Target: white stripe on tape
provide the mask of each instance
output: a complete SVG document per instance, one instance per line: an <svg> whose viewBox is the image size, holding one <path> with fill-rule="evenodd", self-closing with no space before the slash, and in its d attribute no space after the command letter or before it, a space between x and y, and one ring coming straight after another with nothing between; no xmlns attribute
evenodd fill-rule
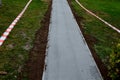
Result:
<svg viewBox="0 0 120 80"><path fill-rule="evenodd" d="M12 30L8 28L7 31L10 32Z"/></svg>
<svg viewBox="0 0 120 80"><path fill-rule="evenodd" d="M0 38L0 40L5 40L7 38L3 36Z"/></svg>
<svg viewBox="0 0 120 80"><path fill-rule="evenodd" d="M9 33L8 32L4 32L3 35L9 35Z"/></svg>
<svg viewBox="0 0 120 80"><path fill-rule="evenodd" d="M11 25L10 24L9 28L13 28L15 26Z"/></svg>
<svg viewBox="0 0 120 80"><path fill-rule="evenodd" d="M16 24L18 20L16 19L14 21Z"/></svg>
<svg viewBox="0 0 120 80"><path fill-rule="evenodd" d="M18 16L16 19L17 20L19 20Z"/></svg>
<svg viewBox="0 0 120 80"><path fill-rule="evenodd" d="M0 47L2 44L2 42L0 42Z"/></svg>

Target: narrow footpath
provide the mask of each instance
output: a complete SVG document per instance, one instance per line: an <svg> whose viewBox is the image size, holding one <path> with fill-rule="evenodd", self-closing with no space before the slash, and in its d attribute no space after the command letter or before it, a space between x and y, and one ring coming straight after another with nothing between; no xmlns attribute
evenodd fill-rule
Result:
<svg viewBox="0 0 120 80"><path fill-rule="evenodd" d="M45 70L43 74L43 80L103 80L94 60L83 36L76 21L68 4L67 0L53 0L52 8L51 19L49 29L48 43L48 47L46 51L46 58L45 62L46 66Z"/></svg>

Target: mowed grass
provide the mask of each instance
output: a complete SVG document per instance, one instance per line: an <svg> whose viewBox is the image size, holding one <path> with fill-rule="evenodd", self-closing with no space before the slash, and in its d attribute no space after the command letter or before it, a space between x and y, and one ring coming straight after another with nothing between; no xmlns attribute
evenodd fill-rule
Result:
<svg viewBox="0 0 120 80"><path fill-rule="evenodd" d="M30 49L32 48L35 36L36 31L41 27L40 21L42 20L46 11L48 7L48 2L46 2L39 0L33 0L32 2L25 13L14 28L3 45L0 48L0 71L5 71L9 74L5 75L0 75L0 80L17 80L17 77L23 67L25 62L28 58L28 54ZM21 11L29 0L2 0L3 5L0 8L0 36L6 30L11 23ZM26 80L25 78L24 80Z"/></svg>
<svg viewBox="0 0 120 80"><path fill-rule="evenodd" d="M74 9L79 16L83 18L82 21L83 28L85 32L85 34L88 34L96 38L98 43L94 44L94 48L96 51L96 52L105 64L107 66L109 66L108 61L110 54L112 54L115 49L114 47L118 44L120 44L120 34L115 31L94 17L89 14L80 7L75 1L76 0L72 0L72 5ZM119 15L120 13L120 9L119 4L120 6L120 1L118 0L79 0L85 7L93 12L97 15L101 17L108 22L113 25L120 29L120 19L119 21L120 17Z"/></svg>
<svg viewBox="0 0 120 80"><path fill-rule="evenodd" d="M85 7L93 12L97 15L101 17L108 22L120 29L120 23L119 25L120 21L120 19L119 21L120 17L120 8L119 4L120 6L120 1L118 0L103 0L105 1L97 0L79 0Z"/></svg>

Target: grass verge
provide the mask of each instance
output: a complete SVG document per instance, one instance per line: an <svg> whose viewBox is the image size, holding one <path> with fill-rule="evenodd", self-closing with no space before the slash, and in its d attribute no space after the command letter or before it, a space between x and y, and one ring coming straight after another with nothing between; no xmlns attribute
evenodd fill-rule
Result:
<svg viewBox="0 0 120 80"><path fill-rule="evenodd" d="M24 66L25 61L28 59L29 51L32 48L35 35L36 31L41 27L40 21L43 19L44 15L47 10L48 6L48 2L46 2L39 0L33 0L33 2L32 2L27 10L15 27L8 37L8 38L5 42L1 48L0 46L0 71L6 71L7 73L7 75L0 75L0 80L17 80L17 77L22 70ZM25 5L29 0L2 0L4 6L0 7L0 35L2 35L2 34L9 25L21 11ZM28 80L25 78L21 80Z"/></svg>
<svg viewBox="0 0 120 80"><path fill-rule="evenodd" d="M114 53L112 52L116 50L116 45L120 44L120 35L116 32L97 19L86 12L74 1L76 0L70 0L72 1L71 3L76 15L81 18L79 21L80 25L81 23L83 33L86 35L90 36L88 37L87 38L89 42L89 43L94 46L92 46L95 51L107 68L108 67L109 67L111 63L109 62L110 56L110 55ZM111 0L112 1L106 0L103 1L99 0L79 0L84 6L93 12L107 21L112 24L116 26L120 29L119 23L118 19L120 18L119 15L120 11L120 7L117 7L120 6L115 4L120 4L118 0L113 0L115 1ZM93 40L90 40L91 38L92 37Z"/></svg>

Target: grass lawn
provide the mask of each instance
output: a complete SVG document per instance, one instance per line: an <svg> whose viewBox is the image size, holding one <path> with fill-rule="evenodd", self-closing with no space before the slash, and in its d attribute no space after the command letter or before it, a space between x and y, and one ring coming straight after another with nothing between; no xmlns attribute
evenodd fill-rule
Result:
<svg viewBox="0 0 120 80"><path fill-rule="evenodd" d="M28 58L28 54L30 49L32 48L35 35L36 32L41 26L40 22L43 18L46 11L48 7L48 2L46 2L39 0L33 0L32 2L25 13L17 24L12 31L5 42L0 48L0 71L5 71L9 74L5 75L0 75L0 80L17 80L17 77L19 73L23 67L25 62ZM2 7L0 7L0 36L6 30L11 23L21 11L29 0L2 0ZM28 79L23 79L26 80Z"/></svg>
<svg viewBox="0 0 120 80"><path fill-rule="evenodd" d="M115 48L119 43L120 45L120 34L116 32L97 19L89 14L80 7L75 1L76 0L72 0L72 5L74 9L79 16L83 18L82 21L83 28L85 32L85 34L88 34L96 38L98 43L94 44L94 48L96 51L96 52L105 64L107 66L109 66L109 59L110 55L114 52L112 51L118 50ZM111 24L115 26L119 29L120 29L120 19L119 21L120 17L120 9L119 4L120 6L120 1L118 0L79 0L85 7L93 12L97 15L99 16Z"/></svg>
<svg viewBox="0 0 120 80"><path fill-rule="evenodd" d="M119 25L120 21L119 19L120 19L119 13L120 15L120 8L119 4L120 6L120 1L118 0L103 0L105 1L97 0L79 0L85 7L93 12L97 15L101 17L108 22L120 29L120 23Z"/></svg>

